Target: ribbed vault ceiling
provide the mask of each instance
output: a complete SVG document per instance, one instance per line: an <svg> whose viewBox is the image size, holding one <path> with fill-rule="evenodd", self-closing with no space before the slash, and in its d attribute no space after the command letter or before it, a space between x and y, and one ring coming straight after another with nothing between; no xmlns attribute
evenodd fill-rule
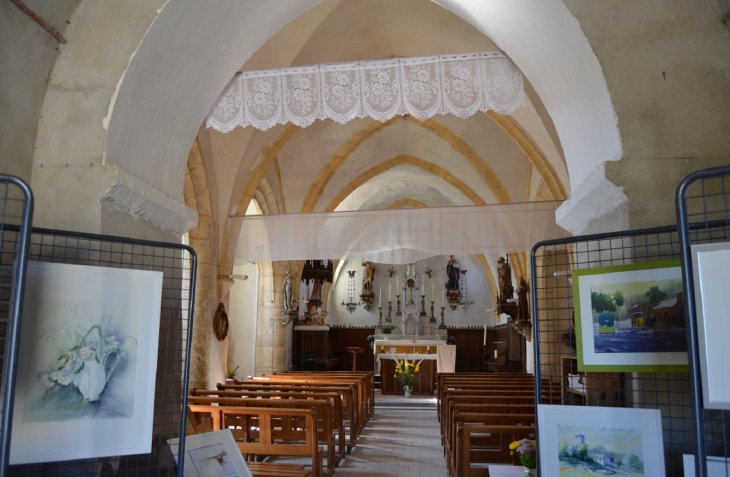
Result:
<svg viewBox="0 0 730 477"><path fill-rule="evenodd" d="M552 125L533 89L527 84L528 104L506 120L498 120L482 112L464 120L453 116L437 116L424 123L405 116L382 123L366 118L340 125L331 121L316 121L311 127L277 126L268 131L240 130L225 134L212 130L204 130L215 172L220 208L228 215L244 212L262 178L271 184L282 212L290 213L353 210L369 210L399 207L433 207L565 199L559 191L567 189L567 172ZM461 53L495 50L500 48L469 24L428 0L369 0L326 0L289 24L262 46L242 67L243 71L333 62Z"/></svg>

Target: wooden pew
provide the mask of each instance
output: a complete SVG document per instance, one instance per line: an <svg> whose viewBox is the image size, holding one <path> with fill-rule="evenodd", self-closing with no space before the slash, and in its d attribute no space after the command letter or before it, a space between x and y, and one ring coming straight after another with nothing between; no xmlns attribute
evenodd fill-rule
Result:
<svg viewBox="0 0 730 477"><path fill-rule="evenodd" d="M535 427L535 413L514 413L510 412L504 413L462 412L455 411L452 421L452 435L446 442L447 469L454 469L456 474L459 473L461 453L466 451L459 441L458 437L464 426L471 425L500 425ZM501 434L486 434L472 435L470 443L471 449L478 449L476 453L472 452L472 455L488 457L490 463L503 463L503 461L493 459L505 458L501 455L495 456L494 452L502 449L504 441Z"/></svg>
<svg viewBox="0 0 730 477"><path fill-rule="evenodd" d="M359 434L359 423L354 389L354 385L325 385L319 386L306 383L285 384L273 382L256 383L244 382L244 383L231 385L217 384L218 389L222 391L228 390L233 391L259 391L274 394L282 393L286 394L295 393L338 393L342 399L343 419L343 424L347 424L348 428L348 434L347 453L349 454L356 445L357 437Z"/></svg>
<svg viewBox="0 0 730 477"><path fill-rule="evenodd" d="M312 477L311 471L307 470L304 465L290 464L282 464L270 462L256 462L250 461L246 464L254 477Z"/></svg>
<svg viewBox="0 0 730 477"><path fill-rule="evenodd" d="M535 426L489 425L466 424L459 429L457 436L457 448L460 452L457 468L450 474L454 477L489 477L489 469L482 467L472 467L472 463L500 463L515 464L517 458L510 454L509 443L525 438L535 439ZM499 436L500 442L499 448L484 449L473 446L473 441L485 434L492 436Z"/></svg>
<svg viewBox="0 0 730 477"><path fill-rule="evenodd" d="M207 405L251 407L316 409L318 418L317 423L317 438L318 442L327 446L327 466L328 472L335 468L339 463L335 451L335 443L333 425L333 408L331 402L326 400L298 399L262 399L238 397L216 397L188 396L188 404L197 405Z"/></svg>
<svg viewBox="0 0 730 477"><path fill-rule="evenodd" d="M374 412L375 398L375 373L372 371L287 371L275 374L299 376L314 376L324 378L330 376L340 377L359 376L365 377L365 382L367 386L369 397L369 401L368 405L369 411L369 417L371 418Z"/></svg>
<svg viewBox="0 0 730 477"><path fill-rule="evenodd" d="M214 430L230 428L238 446L245 458L249 460L266 456L283 456L306 457L311 459L311 477L323 477L323 450L317 443L316 429L317 415L316 409L286 409L247 407L188 405L191 412L198 418L198 422L205 422L208 415ZM330 475L335 470L330 468Z"/></svg>
<svg viewBox="0 0 730 477"><path fill-rule="evenodd" d="M374 391L371 396L373 400L371 404L370 379L365 375L349 376L339 375L335 372L329 372L326 376L316 375L304 375L282 374L267 375L259 377L252 377L246 382L276 382L284 384L295 384L304 383L314 385L320 384L324 385L329 384L338 385L353 385L355 388L355 395L358 408L357 414L359 419L358 426L360 431L365 427L374 409Z"/></svg>
<svg viewBox="0 0 730 477"><path fill-rule="evenodd" d="M346 431L343 421L343 407L341 394L334 392L325 393L303 392L280 392L272 393L268 391L228 390L204 390L192 389L188 398L189 402L197 404L205 403L194 398L227 399L234 399L241 398L253 400L257 402L264 400L304 400L308 402L321 400L329 403L332 408L332 428L335 434L337 464L345 458L345 453L349 451L346 445ZM320 422L324 419L323 414L318 414ZM320 428L318 424L318 438Z"/></svg>

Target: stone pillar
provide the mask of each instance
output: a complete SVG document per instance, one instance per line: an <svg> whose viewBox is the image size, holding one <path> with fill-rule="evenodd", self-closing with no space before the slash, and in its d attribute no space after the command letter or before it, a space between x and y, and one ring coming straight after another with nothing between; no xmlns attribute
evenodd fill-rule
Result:
<svg viewBox="0 0 730 477"><path fill-rule="evenodd" d="M282 317L283 306L281 288L286 271L285 270L286 262L267 262L259 265L259 304L257 312L256 358L255 375L270 374L286 370L286 328L283 324Z"/></svg>

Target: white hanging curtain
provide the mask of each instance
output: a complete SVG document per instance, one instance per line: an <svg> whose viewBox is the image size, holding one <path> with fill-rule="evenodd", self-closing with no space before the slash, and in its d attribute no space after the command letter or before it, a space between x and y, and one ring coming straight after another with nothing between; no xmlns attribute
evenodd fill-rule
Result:
<svg viewBox="0 0 730 477"><path fill-rule="evenodd" d="M326 259L368 260L379 263L405 264L440 255L464 255L482 253L498 253L530 251L534 244L543 240L564 237L568 234L555 223L555 210L562 202L551 201L479 206L384 210L232 217L228 255L234 257L234 263L287 260Z"/></svg>
<svg viewBox="0 0 730 477"><path fill-rule="evenodd" d="M229 132L237 126L252 126L263 131L279 124L292 123L304 128L317 119L331 119L343 124L355 118L369 117L384 122L397 115L410 114L423 121L437 114L452 114L465 119L477 112L492 110L508 116L524 103L524 81L521 73L503 52L481 53L330 64L239 73L234 77L216 103L206 121L207 126L222 132Z"/></svg>

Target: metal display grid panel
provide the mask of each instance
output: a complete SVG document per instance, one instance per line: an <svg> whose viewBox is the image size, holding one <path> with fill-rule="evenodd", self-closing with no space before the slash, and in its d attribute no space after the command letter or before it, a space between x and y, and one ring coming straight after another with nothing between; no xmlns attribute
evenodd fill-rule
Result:
<svg viewBox="0 0 730 477"><path fill-rule="evenodd" d="M29 187L21 180L12 176L0 174L0 361L0 430L0 477L5 477L10 447L10 435L13 410L13 401L20 334L18 324L22 315L22 309L28 248L33 208L33 198Z"/></svg>
<svg viewBox="0 0 730 477"><path fill-rule="evenodd" d="M695 244L716 243L727 243L730 239L730 165L696 172L684 178L677 190L676 197L677 214L683 266L682 270L685 294L685 314L689 328L690 342L691 387L694 404L695 436L695 473L696 477L719 476L730 477L730 411L720 410L704 409L703 405L700 369L694 282L692 263L691 246ZM718 469L708 473L706 456L725 458L724 472Z"/></svg>
<svg viewBox="0 0 730 477"><path fill-rule="evenodd" d="M195 287L196 255L192 248L184 245L44 229L32 229L27 259L35 261L155 271L163 272L162 295L152 431L152 451L148 454L130 455L8 466L7 476L77 477L168 476L183 476L182 465L177 466L166 440L185 436L185 414L192 333L193 296ZM18 227L4 229L0 238L5 247L10 247L20 240ZM182 438L179 448L179 455L183 455L185 442ZM111 425L107 432L116 432Z"/></svg>
<svg viewBox="0 0 730 477"><path fill-rule="evenodd" d="M532 300L534 321L536 401L545 404L584 405L657 409L661 410L666 476L684 476L683 454L694 454L695 444L693 411L694 407L689 372L658 373L654 372L584 373L582 385L571 387L568 374L578 374L575 363L576 351L567 331L573 326L573 289L570 270L645 263L666 260L680 259L682 250L676 226L668 226L648 229L581 236L541 242L535 245L531 254L531 278L534 290ZM691 243L700 243L705 235L727 235L727 226L709 224L706 232L695 228L687 232ZM541 391L554 391L557 397L551 402L541 398ZM549 383L542 382L546 377Z"/></svg>

